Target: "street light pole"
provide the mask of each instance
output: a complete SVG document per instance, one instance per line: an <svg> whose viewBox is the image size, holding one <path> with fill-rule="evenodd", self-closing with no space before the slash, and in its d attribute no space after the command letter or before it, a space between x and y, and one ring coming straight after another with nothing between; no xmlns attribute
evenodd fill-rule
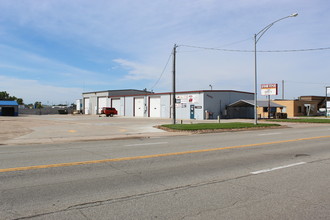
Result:
<svg viewBox="0 0 330 220"><path fill-rule="evenodd" d="M255 63L255 67L254 78L255 76L254 83L254 124L257 125L258 123L257 103L257 97L258 99L257 92L258 88L257 79L257 44L259 40L265 33L269 29L276 23L282 20L287 18L294 17L298 16L298 13L295 13L288 16L286 16L275 21L266 26L260 31L256 34L254 36L254 53Z"/></svg>

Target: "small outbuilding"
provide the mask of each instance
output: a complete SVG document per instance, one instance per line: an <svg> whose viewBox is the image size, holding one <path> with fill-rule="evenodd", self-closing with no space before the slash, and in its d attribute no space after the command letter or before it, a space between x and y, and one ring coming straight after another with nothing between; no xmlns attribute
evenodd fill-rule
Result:
<svg viewBox="0 0 330 220"><path fill-rule="evenodd" d="M18 116L18 103L16 101L0 100L0 116Z"/></svg>

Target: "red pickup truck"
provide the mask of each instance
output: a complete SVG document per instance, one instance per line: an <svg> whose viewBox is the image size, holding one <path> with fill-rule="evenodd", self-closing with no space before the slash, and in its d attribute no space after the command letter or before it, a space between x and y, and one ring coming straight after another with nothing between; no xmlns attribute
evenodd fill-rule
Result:
<svg viewBox="0 0 330 220"><path fill-rule="evenodd" d="M117 115L118 113L116 109L111 107L103 107L101 111L101 114L105 114L107 117L111 116L109 117L113 117L113 115Z"/></svg>

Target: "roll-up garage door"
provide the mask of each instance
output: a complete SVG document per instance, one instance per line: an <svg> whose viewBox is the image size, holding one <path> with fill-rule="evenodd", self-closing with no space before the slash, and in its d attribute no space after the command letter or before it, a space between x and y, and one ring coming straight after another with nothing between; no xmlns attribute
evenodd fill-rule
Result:
<svg viewBox="0 0 330 220"><path fill-rule="evenodd" d="M109 107L106 105L107 97L98 97L98 114L100 114L103 107Z"/></svg>
<svg viewBox="0 0 330 220"><path fill-rule="evenodd" d="M150 104L149 109L150 117L160 117L161 115L160 116L161 111L160 104L160 97L151 97L150 100Z"/></svg>
<svg viewBox="0 0 330 220"><path fill-rule="evenodd" d="M121 104L119 103L121 103L119 98L117 99L113 99L111 100L112 104L112 107L116 109L118 113L118 115L121 115L121 110L120 112L121 107L120 109Z"/></svg>
<svg viewBox="0 0 330 220"><path fill-rule="evenodd" d="M84 113L86 114L90 114L89 109L90 99L89 98L85 98L84 101L84 108L85 112Z"/></svg>
<svg viewBox="0 0 330 220"><path fill-rule="evenodd" d="M137 117L143 117L144 115L144 98L135 98L134 101L134 116Z"/></svg>

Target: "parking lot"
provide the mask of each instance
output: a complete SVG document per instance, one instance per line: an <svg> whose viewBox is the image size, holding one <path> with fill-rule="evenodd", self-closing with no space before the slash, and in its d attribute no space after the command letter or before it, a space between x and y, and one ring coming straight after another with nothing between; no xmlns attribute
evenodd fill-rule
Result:
<svg viewBox="0 0 330 220"><path fill-rule="evenodd" d="M157 125L172 123L170 119L131 118L127 117L103 117L87 115L22 115L18 117L0 117L1 130L0 131L0 144L20 144L43 143L50 143L95 140L104 140L128 138L146 138L155 136L172 135L180 135L180 133L168 132L153 127Z"/></svg>
<svg viewBox="0 0 330 220"><path fill-rule="evenodd" d="M21 115L17 117L0 117L0 145L34 144L55 143L100 140L108 140L134 138L145 138L165 136L184 135L191 135L191 133L185 132L169 132L155 128L155 126L165 124L171 124L173 119L147 118L121 117L120 116L110 117L100 117L96 115L70 115ZM289 127L306 127L325 126L327 125L315 124L293 123L280 123ZM222 119L220 123L233 122L248 122L253 123L253 119ZM218 123L218 120L206 120L202 121L194 120L184 120L183 123ZM181 120L177 120L177 123L181 123ZM262 120L260 123L264 123Z"/></svg>

